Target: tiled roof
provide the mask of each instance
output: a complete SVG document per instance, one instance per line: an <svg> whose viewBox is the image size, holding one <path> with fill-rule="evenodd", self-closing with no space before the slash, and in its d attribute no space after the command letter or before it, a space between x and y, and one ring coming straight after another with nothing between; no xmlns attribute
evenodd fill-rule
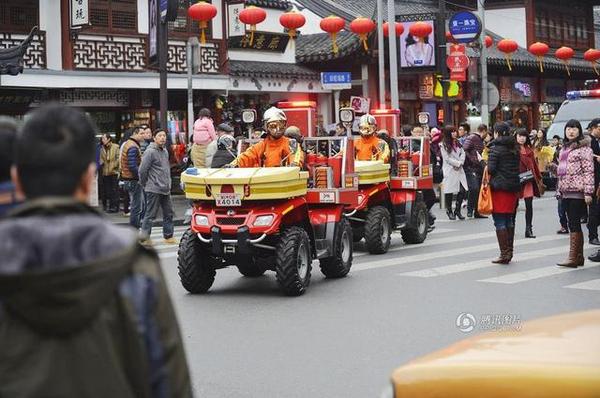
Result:
<svg viewBox="0 0 600 398"><path fill-rule="evenodd" d="M291 4L289 1L281 0L246 0L245 3L247 5L252 5L260 7L269 8L274 9L287 10L291 8Z"/></svg>
<svg viewBox="0 0 600 398"><path fill-rule="evenodd" d="M539 62L536 57L531 54L527 49L520 47L511 55L511 65L519 67L530 68L535 69L539 68ZM506 61L505 54L497 50L496 43L503 38L487 30L486 33L494 39L494 45L487 49L488 64L506 66ZM569 63L570 70L575 72L594 73L590 63L582 59L582 52L577 52L576 57L572 59ZM545 70L559 70L564 71L565 67L564 63L553 56L553 49L549 54L543 58L543 65Z"/></svg>
<svg viewBox="0 0 600 398"><path fill-rule="evenodd" d="M328 33L323 33L307 35L300 35L296 40L296 61L302 63L313 63L343 58L353 54L360 48L360 42L357 35L347 31L342 31L338 33L336 41L339 49L338 54L333 54L331 38Z"/></svg>
<svg viewBox="0 0 600 398"><path fill-rule="evenodd" d="M319 73L307 67L295 64L285 63L279 63L252 61L239 61L229 60L229 70L231 76L240 77L271 78L283 78L311 80L319 80Z"/></svg>

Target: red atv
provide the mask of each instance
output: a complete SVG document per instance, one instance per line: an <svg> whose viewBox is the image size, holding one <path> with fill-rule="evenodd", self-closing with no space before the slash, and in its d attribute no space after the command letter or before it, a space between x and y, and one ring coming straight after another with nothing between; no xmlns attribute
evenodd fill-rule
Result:
<svg viewBox="0 0 600 398"><path fill-rule="evenodd" d="M179 274L183 287L191 293L206 293L213 284L217 269L235 265L245 277L259 277L267 270L274 271L280 288L286 295L302 295L310 284L312 260L319 260L322 273L329 278L345 277L350 269L353 261L352 240L352 228L343 211L348 206L356 206L357 188L353 167L353 147L351 139L341 138L317 139L305 138L304 145L308 152L320 147L329 149L319 154L320 164L304 172L296 167L218 169L188 169L181 176L187 198L194 200L191 228L185 232L181 240L178 254ZM307 158L316 154L307 152Z"/></svg>
<svg viewBox="0 0 600 398"><path fill-rule="evenodd" d="M364 239L368 251L373 254L382 254L387 252L390 246L392 230L400 230L403 240L407 243L421 243L426 239L428 230L428 212L421 190L433 188L433 181L430 160L429 140L424 137L394 137L390 143L397 148L391 151L394 155L390 161L391 166L375 162L356 162L356 171L359 177L358 206L348 207L346 213L352 223L354 243Z"/></svg>

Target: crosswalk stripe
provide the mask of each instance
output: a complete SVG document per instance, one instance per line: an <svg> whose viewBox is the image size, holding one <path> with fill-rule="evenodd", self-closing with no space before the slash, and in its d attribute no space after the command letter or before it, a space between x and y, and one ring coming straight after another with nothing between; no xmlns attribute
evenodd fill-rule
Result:
<svg viewBox="0 0 600 398"><path fill-rule="evenodd" d="M538 268L531 270L508 274L503 276L479 280L479 282L504 284L513 284L525 282L540 278L572 272L579 270L575 268L560 267L554 264L553 266ZM585 267L588 269L594 267L600 266L600 263L596 263Z"/></svg>
<svg viewBox="0 0 600 398"><path fill-rule="evenodd" d="M402 273L398 274L400 276L417 277L426 278L442 276L469 271L494 267L498 267L499 265L490 262L498 256L464 263L453 264L445 266L437 267ZM526 261L553 255L564 253L568 251L568 246L562 246L547 249L543 249L522 253L517 253L513 259L512 263L516 263L520 261Z"/></svg>
<svg viewBox="0 0 600 398"><path fill-rule="evenodd" d="M361 271L400 265L454 256L481 252L497 248L497 243L490 243L488 244L479 244L474 247L467 249L464 247L448 250L438 251L430 253L399 257L383 260L375 260L358 264L352 266L352 271L356 272ZM557 235L540 236L536 239L524 239L515 241L515 246L519 247L524 246L564 239L564 237ZM422 243L419 247L423 247Z"/></svg>
<svg viewBox="0 0 600 398"><path fill-rule="evenodd" d="M600 279L593 279L595 280L590 280L585 282L564 286L566 288L578 289L587 290L591 290L600 291Z"/></svg>

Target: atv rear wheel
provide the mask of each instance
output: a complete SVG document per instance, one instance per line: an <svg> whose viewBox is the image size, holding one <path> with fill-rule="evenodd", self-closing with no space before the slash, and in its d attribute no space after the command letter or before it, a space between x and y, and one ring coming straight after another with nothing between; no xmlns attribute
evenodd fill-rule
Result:
<svg viewBox="0 0 600 398"><path fill-rule="evenodd" d="M236 265L239 271L243 276L247 277L251 277L253 278L261 276L265 273L265 269L259 266L253 257L242 259L243 258L236 259Z"/></svg>
<svg viewBox="0 0 600 398"><path fill-rule="evenodd" d="M311 262L312 262L309 237L305 230L299 227L290 227L281 234L280 240L277 246L276 265L275 264L276 277L281 289L286 295L295 296L302 295L310 284L311 272Z"/></svg>
<svg viewBox="0 0 600 398"><path fill-rule="evenodd" d="M427 235L429 222L428 219L428 211L424 202L416 202L413 210L413 214L411 218L411 225L403 229L401 232L402 237L405 243L410 244L419 244L425 241Z"/></svg>
<svg viewBox="0 0 600 398"><path fill-rule="evenodd" d="M189 292L195 294L206 293L210 288L214 282L216 272L211 263L209 253L201 243L196 234L191 229L187 229L183 235L180 241L178 252L178 273L183 287Z"/></svg>
<svg viewBox="0 0 600 398"><path fill-rule="evenodd" d="M353 249L352 244L353 230L348 220L344 218L337 224L334 239L334 256L320 260L320 267L323 274L328 278L340 278L346 276L350 270L353 259Z"/></svg>
<svg viewBox="0 0 600 398"><path fill-rule="evenodd" d="M364 228L365 234L365 238L367 249L371 254L383 254L387 252L389 248L391 240L391 218L388 209L382 206L375 206L369 210L367 214Z"/></svg>

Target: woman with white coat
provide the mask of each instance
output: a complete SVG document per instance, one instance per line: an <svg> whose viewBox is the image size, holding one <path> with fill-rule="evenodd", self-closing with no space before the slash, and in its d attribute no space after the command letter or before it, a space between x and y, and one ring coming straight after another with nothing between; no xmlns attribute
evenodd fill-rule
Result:
<svg viewBox="0 0 600 398"><path fill-rule="evenodd" d="M443 164L442 168L443 172L443 179L442 183L446 206L446 212L450 220L456 220L456 217L463 221L465 218L461 213L461 207L467 191L467 180L463 167L465 160L465 153L458 140L458 131L452 126L446 126L443 130L442 144L440 146ZM456 206L454 210L452 209L453 195L456 194Z"/></svg>

